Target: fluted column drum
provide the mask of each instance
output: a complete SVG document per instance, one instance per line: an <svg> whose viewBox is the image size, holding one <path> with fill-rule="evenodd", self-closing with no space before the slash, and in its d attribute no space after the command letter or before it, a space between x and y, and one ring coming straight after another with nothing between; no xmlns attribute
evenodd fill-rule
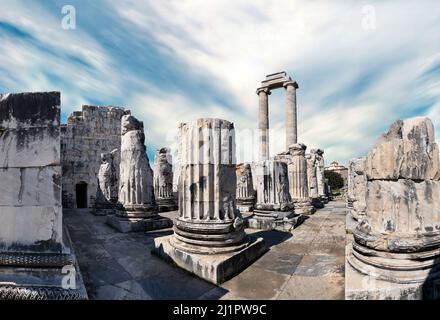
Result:
<svg viewBox="0 0 440 320"><path fill-rule="evenodd" d="M245 236L242 218L236 208L236 170L235 137L234 124L228 121L217 119L199 119L189 123L181 124L179 137L180 157L179 200L179 215L175 223L175 240L173 244L187 251L201 253L212 253L225 252L238 249Z"/></svg>
<svg viewBox="0 0 440 320"><path fill-rule="evenodd" d="M267 160L265 161L261 161L255 165L257 200L256 209L260 210L277 211L293 211L293 206L289 192L289 187L288 172L286 163L280 160Z"/></svg>
<svg viewBox="0 0 440 320"><path fill-rule="evenodd" d="M317 149L317 181L318 195L319 195L321 199L323 199L327 198L325 188L325 169L324 156L323 158L324 151L320 149Z"/></svg>
<svg viewBox="0 0 440 320"><path fill-rule="evenodd" d="M307 161L305 156L305 152L307 147L301 143L290 145L289 149L288 166L290 190L290 194L294 203L295 209L296 212L305 214L312 213L314 210L310 200L309 193L308 181L307 166Z"/></svg>
<svg viewBox="0 0 440 320"><path fill-rule="evenodd" d="M250 164L239 164L236 169L237 183L236 195L237 203L237 208L242 212L251 212L255 203L255 190L253 184L253 179L252 172Z"/></svg>

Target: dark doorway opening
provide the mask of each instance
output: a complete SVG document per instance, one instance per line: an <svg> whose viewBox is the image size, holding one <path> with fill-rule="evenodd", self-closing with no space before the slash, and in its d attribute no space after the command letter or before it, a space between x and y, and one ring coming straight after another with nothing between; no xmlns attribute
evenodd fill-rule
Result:
<svg viewBox="0 0 440 320"><path fill-rule="evenodd" d="M87 183L83 182L81 182L76 185L76 200L77 208L87 208Z"/></svg>

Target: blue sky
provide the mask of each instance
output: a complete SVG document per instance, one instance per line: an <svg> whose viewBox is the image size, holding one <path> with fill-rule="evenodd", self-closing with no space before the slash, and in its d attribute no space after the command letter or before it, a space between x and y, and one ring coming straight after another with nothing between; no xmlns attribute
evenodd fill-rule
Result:
<svg viewBox="0 0 440 320"><path fill-rule="evenodd" d="M285 70L298 82L298 110L299 140L311 148L324 148L327 163L335 159L345 164L348 159L366 154L376 140L396 119L422 115L430 116L440 133L440 3L436 1L272 1L270 6L266 1L187 0L161 1L142 1L78 0L62 1L0 0L0 92L61 91L63 120L74 110L79 110L83 104L124 106L130 108L135 116L144 121L150 158L156 148L174 145L175 130L180 121L187 121L200 117L217 117L233 121L236 125L239 160L250 160L246 146L255 146L256 142L244 137L257 127L258 98L254 91L267 74ZM282 151L284 140L284 92L277 90L270 97L271 154ZM60 9L65 5L73 5L76 10L76 30L64 30L61 26L63 15ZM366 28L364 22L374 12L374 28Z"/></svg>

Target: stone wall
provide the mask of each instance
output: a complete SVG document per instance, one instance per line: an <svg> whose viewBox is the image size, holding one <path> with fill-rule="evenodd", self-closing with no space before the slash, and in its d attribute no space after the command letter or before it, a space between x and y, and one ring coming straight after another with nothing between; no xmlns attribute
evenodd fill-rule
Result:
<svg viewBox="0 0 440 320"><path fill-rule="evenodd" d="M54 252L61 253L64 248L62 241L61 171L60 162L60 93L56 92L48 93L31 93L0 95L0 251L15 252Z"/></svg>
<svg viewBox="0 0 440 320"><path fill-rule="evenodd" d="M121 119L124 114L130 114L130 111L123 108L115 107L107 107L83 106L82 111L74 112L69 116L67 125L62 125L61 148L62 180L62 199L63 207L68 208L74 208L78 207L76 186L81 183L86 185L87 191L86 206L90 208L94 207L98 185L97 177L101 163L101 153L108 153L117 148L114 165L119 171L121 136Z"/></svg>

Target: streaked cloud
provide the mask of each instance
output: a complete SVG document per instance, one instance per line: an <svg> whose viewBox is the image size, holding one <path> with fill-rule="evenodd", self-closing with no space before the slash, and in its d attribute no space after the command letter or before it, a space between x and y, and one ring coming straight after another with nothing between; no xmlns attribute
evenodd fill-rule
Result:
<svg viewBox="0 0 440 320"><path fill-rule="evenodd" d="M350 158L365 154L377 138L395 119L423 115L431 116L440 131L440 44L437 31L440 27L440 5L434 1L311 1L275 0L268 5L267 1L182 0L160 1L93 1L73 0L68 3L75 6L77 15L77 30L67 31L61 28L61 1L29 2L0 0L3 9L0 13L0 36L2 47L0 58L0 91L62 90L64 117L82 104L106 104L127 106L145 122L150 153L157 147L170 144L178 122L200 117L219 117L234 121L239 131L256 129L258 103L255 90L266 74L285 70L298 81L299 138L311 148L324 147L327 163L334 159L344 163ZM272 154L283 150L284 94L280 91L271 94L271 126L275 132L271 137ZM362 28L363 9L366 4L375 10L377 26L372 31Z"/></svg>

